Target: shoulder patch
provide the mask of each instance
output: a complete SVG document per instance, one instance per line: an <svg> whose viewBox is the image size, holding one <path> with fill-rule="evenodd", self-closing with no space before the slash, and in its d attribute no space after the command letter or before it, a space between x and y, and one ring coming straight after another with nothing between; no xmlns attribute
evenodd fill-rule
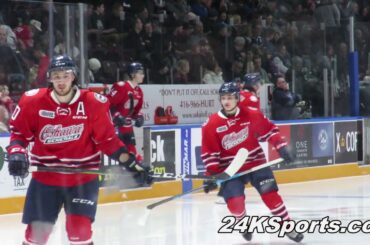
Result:
<svg viewBox="0 0 370 245"><path fill-rule="evenodd" d="M258 101L258 98L254 95L253 94L250 98L251 101L256 102Z"/></svg>
<svg viewBox="0 0 370 245"><path fill-rule="evenodd" d="M25 94L27 96L32 96L36 95L39 91L39 89L31 89L33 90L26 91Z"/></svg>
<svg viewBox="0 0 370 245"><path fill-rule="evenodd" d="M105 97L105 96L94 92L94 96L98 101L102 103L106 103L107 101L107 97Z"/></svg>
<svg viewBox="0 0 370 245"><path fill-rule="evenodd" d="M218 127L216 130L217 133L221 133L222 132L227 131L228 127L225 125Z"/></svg>

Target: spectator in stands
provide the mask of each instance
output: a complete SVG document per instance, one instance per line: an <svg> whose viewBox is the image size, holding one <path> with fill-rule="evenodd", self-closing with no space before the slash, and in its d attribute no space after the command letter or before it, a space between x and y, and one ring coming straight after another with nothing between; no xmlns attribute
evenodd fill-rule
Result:
<svg viewBox="0 0 370 245"><path fill-rule="evenodd" d="M8 78L10 74L19 74L23 75L23 69L17 55L14 50L11 49L7 42L6 33L6 29L2 26L0 26L0 58L1 56L0 63L0 67L2 67L4 72L5 72L6 82L9 83ZM12 84L7 84L8 85L12 88ZM6 84L6 83L3 82L2 84Z"/></svg>
<svg viewBox="0 0 370 245"><path fill-rule="evenodd" d="M99 3L94 6L94 11L91 15L88 21L88 33L90 42L92 42L94 46L95 45L103 34L108 34L114 32L115 30L116 29L112 28L107 29L105 25L106 18L105 17L105 8L104 3Z"/></svg>
<svg viewBox="0 0 370 245"><path fill-rule="evenodd" d="M299 110L296 105L301 99L300 95L294 93L289 90L289 85L284 76L279 76L276 81L275 88L273 92L272 99L272 120L286 120L297 119L299 115Z"/></svg>
<svg viewBox="0 0 370 245"><path fill-rule="evenodd" d="M65 41L65 37L63 36L62 32L58 31L56 33L56 45L54 48L54 54L57 55L57 54L62 55L67 53L67 49ZM77 59L78 58L80 54L80 50L75 46L73 46L71 50L73 59Z"/></svg>
<svg viewBox="0 0 370 245"><path fill-rule="evenodd" d="M14 104L10 97L9 96L9 91L6 85L0 85L0 133L9 132L8 125L9 118Z"/></svg>
<svg viewBox="0 0 370 245"><path fill-rule="evenodd" d="M131 48L133 53L133 55L132 59L140 61L142 63L147 64L145 56L147 55L146 50L146 44L144 40L143 23L141 19L137 17L136 19L135 17L133 29L129 32L126 40L126 44L127 48Z"/></svg>
<svg viewBox="0 0 370 245"><path fill-rule="evenodd" d="M264 68L262 66L262 60L260 56L256 55L253 58L253 62L254 68L253 72L258 73L260 74L261 80L261 84L270 83L270 78L268 74Z"/></svg>
<svg viewBox="0 0 370 245"><path fill-rule="evenodd" d="M112 7L112 12L109 18L107 18L106 23L106 28L109 29L114 29L113 33L117 33L118 35L119 40L123 39L122 38L122 34L126 32L127 35L127 30L129 30L131 21L129 17L127 15L121 2L115 2Z"/></svg>
<svg viewBox="0 0 370 245"><path fill-rule="evenodd" d="M33 54L36 59L38 63L38 67L37 76L35 81L33 81L32 86L35 88L47 87L48 86L47 77L47 72L49 65L49 56L45 53L47 52L45 48L40 44L36 44L35 48L33 50Z"/></svg>
<svg viewBox="0 0 370 245"><path fill-rule="evenodd" d="M185 59L182 59L178 61L176 69L174 76L174 84L189 84L189 81L188 76L190 68L189 65L189 61Z"/></svg>
<svg viewBox="0 0 370 245"><path fill-rule="evenodd" d="M167 1L166 4L166 8L169 12L172 17L173 18L177 21L183 20L188 12L190 11L190 8L186 1L187 0L176 0L172 1Z"/></svg>
<svg viewBox="0 0 370 245"><path fill-rule="evenodd" d="M93 83L98 82L100 81L96 81L94 74L96 73L100 70L101 66L101 65L100 61L96 58L90 58L88 61L88 67L89 79L89 83Z"/></svg>
<svg viewBox="0 0 370 245"><path fill-rule="evenodd" d="M15 32L20 47L22 50L26 50L33 47L34 45L34 33L42 31L41 26L41 22L37 20L32 19L29 23L24 22L22 18L18 18L18 24L16 28L14 30L14 34Z"/></svg>
<svg viewBox="0 0 370 245"><path fill-rule="evenodd" d="M224 81L222 74L222 71L220 67L217 63L215 59L210 59L206 62L205 67L205 71L204 75L202 79L202 83L207 84L222 84Z"/></svg>
<svg viewBox="0 0 370 245"><path fill-rule="evenodd" d="M159 84L168 84L172 83L171 78L178 60L176 53L173 47L172 42L171 40L166 39L163 44L163 53L160 49L154 50L153 56L153 60L157 62L153 62L152 77L154 83Z"/></svg>
<svg viewBox="0 0 370 245"><path fill-rule="evenodd" d="M1 28L6 31L1 31L0 35L3 35L0 38L0 39L4 40L2 39L6 38L6 42L9 47L13 50L16 50L17 48L16 46L17 40L16 36L12 29L7 25L5 24L1 24L0 27ZM4 42L2 41L0 41L0 42Z"/></svg>
<svg viewBox="0 0 370 245"><path fill-rule="evenodd" d="M202 69L204 68L206 61L212 57L212 56L213 55L208 52L202 53L201 50L202 50L199 41L192 44L190 52L186 53L185 57L189 62L190 69L188 77L189 81L190 82L196 84L200 84L202 79L203 74L202 73Z"/></svg>
<svg viewBox="0 0 370 245"><path fill-rule="evenodd" d="M0 85L0 105L2 105L6 108L9 115L11 115L14 110L15 106L15 105L14 101L10 98L9 93L9 89L7 85Z"/></svg>

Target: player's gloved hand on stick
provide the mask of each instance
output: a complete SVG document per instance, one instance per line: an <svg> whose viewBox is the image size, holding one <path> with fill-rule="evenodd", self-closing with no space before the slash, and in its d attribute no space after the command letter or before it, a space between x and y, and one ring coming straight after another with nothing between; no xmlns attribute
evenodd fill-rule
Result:
<svg viewBox="0 0 370 245"><path fill-rule="evenodd" d="M141 162L136 161L136 156L130 153L127 161L123 162L120 161L119 165L125 167L128 171L133 173L134 178L138 181L139 184L144 185L151 185L153 181L153 179L150 174L150 167L145 166L140 163Z"/></svg>
<svg viewBox="0 0 370 245"><path fill-rule="evenodd" d="M13 176L16 176L24 178L28 176L29 172L29 165L28 156L26 151L22 146L18 145L12 145L14 146L9 146L7 147L8 155L8 166L9 174Z"/></svg>
<svg viewBox="0 0 370 245"><path fill-rule="evenodd" d="M121 127L125 125L131 125L132 123L132 119L129 117L123 117L122 115L118 114L113 117L113 122L114 126L119 127Z"/></svg>
<svg viewBox="0 0 370 245"><path fill-rule="evenodd" d="M286 146L282 147L278 150L278 151L281 158L283 158L285 163L288 164L293 163L294 161L294 159L292 155L289 151Z"/></svg>
<svg viewBox="0 0 370 245"><path fill-rule="evenodd" d="M216 180L211 180L212 179L208 180L204 180L203 185L204 185L203 189L205 193L209 193L209 192L217 189L218 187Z"/></svg>
<svg viewBox="0 0 370 245"><path fill-rule="evenodd" d="M145 119L144 121L144 116L140 114L141 115L138 115L135 119L135 127L142 127L144 123Z"/></svg>

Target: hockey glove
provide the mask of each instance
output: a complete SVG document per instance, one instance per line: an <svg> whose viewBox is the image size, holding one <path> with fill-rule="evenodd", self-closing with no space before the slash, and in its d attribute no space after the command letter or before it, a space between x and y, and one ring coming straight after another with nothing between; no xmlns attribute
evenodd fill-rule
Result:
<svg viewBox="0 0 370 245"><path fill-rule="evenodd" d="M124 167L130 172L132 172L134 177L139 184L142 185L151 185L153 181L153 179L150 174L150 168L142 165L142 164L136 161L136 159L135 155L131 154L129 154L129 159L125 162L120 162L119 164Z"/></svg>
<svg viewBox="0 0 370 245"><path fill-rule="evenodd" d="M7 147L8 155L8 166L9 174L13 176L16 176L24 178L28 176L29 172L29 165L28 156L26 151L22 146L18 145L15 145Z"/></svg>
<svg viewBox="0 0 370 245"><path fill-rule="evenodd" d="M144 116L142 115L138 115L136 119L135 120L135 125L134 123L135 127L142 127L144 123Z"/></svg>
<svg viewBox="0 0 370 245"><path fill-rule="evenodd" d="M205 180L203 183L204 186L203 189L205 193L209 193L209 192L214 190L218 188L218 186L216 182L216 180Z"/></svg>
<svg viewBox="0 0 370 245"><path fill-rule="evenodd" d="M125 123L125 118L123 116L119 115L120 116L116 116L113 118L113 122L114 126L118 127L122 127Z"/></svg>
<svg viewBox="0 0 370 245"><path fill-rule="evenodd" d="M284 147L282 147L278 150L279 154L284 160L284 161L286 164L290 164L290 163L294 162L294 158L293 157L285 145Z"/></svg>
<svg viewBox="0 0 370 245"><path fill-rule="evenodd" d="M114 126L119 127L121 127L125 125L131 125L132 123L132 119L128 117L123 117L122 115L118 115L113 118L113 122Z"/></svg>

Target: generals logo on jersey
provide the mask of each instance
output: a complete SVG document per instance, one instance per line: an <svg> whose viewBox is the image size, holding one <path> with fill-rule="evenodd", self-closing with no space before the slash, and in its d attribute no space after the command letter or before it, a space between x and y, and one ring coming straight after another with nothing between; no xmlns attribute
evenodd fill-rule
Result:
<svg viewBox="0 0 370 245"><path fill-rule="evenodd" d="M238 132L233 132L224 136L221 141L222 145L225 150L228 150L237 145L243 142L248 136L248 127L247 127L245 128L244 128Z"/></svg>
<svg viewBox="0 0 370 245"><path fill-rule="evenodd" d="M71 114L71 112L70 108L65 108L57 107L56 111L57 115L62 116L67 116Z"/></svg>
<svg viewBox="0 0 370 245"><path fill-rule="evenodd" d="M55 144L69 142L78 140L81 136L83 132L84 128L84 124L75 125L67 126L69 127L64 127L60 124L56 125L52 125L48 124L43 127L40 132L40 140L45 144Z"/></svg>

